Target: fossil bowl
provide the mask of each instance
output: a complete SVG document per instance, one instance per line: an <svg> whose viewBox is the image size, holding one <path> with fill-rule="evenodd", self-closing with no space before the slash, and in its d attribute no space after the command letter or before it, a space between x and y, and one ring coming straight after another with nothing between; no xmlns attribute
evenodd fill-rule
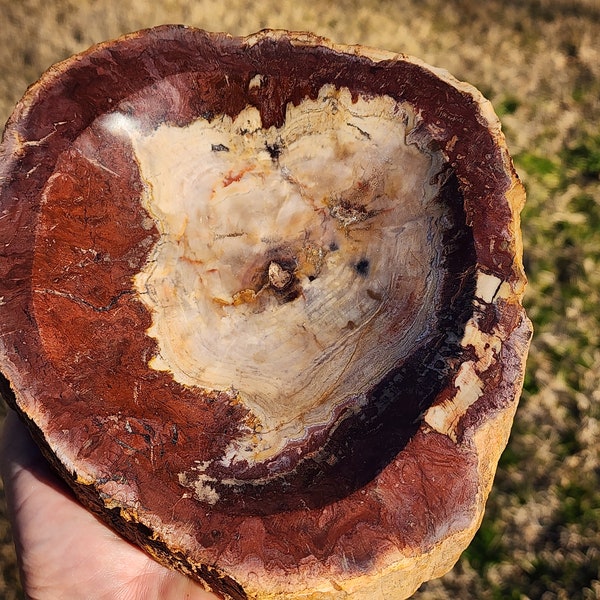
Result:
<svg viewBox="0 0 600 600"><path fill-rule="evenodd" d="M163 26L106 42L51 68L24 96L7 125L0 151L0 346L4 396L26 422L46 456L87 507L158 560L187 573L226 598L401 599L451 567L477 530L501 451L506 443L520 392L531 329L520 302L525 284L518 216L525 198L492 108L474 88L412 58L361 47L343 47L309 34L267 30L242 39L178 26Z"/></svg>

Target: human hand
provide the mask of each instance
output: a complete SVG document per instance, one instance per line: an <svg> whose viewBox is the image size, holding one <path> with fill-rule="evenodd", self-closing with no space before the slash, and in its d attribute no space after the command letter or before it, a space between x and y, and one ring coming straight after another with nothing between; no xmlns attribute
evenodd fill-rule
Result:
<svg viewBox="0 0 600 600"><path fill-rule="evenodd" d="M180 573L161 566L140 550L115 534L78 503L66 485L55 475L15 413L11 409L6 419L0 442L0 465L21 573L22 583L27 597L34 600L215 600L217 596L207 592L198 584Z"/></svg>

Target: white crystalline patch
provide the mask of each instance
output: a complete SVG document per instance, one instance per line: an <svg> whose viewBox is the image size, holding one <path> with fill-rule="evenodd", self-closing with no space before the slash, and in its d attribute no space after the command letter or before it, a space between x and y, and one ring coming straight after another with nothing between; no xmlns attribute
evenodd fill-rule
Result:
<svg viewBox="0 0 600 600"><path fill-rule="evenodd" d="M469 407L481 396L483 391L483 385L472 361L468 361L461 365L455 381L457 392L453 397L438 405L434 405L428 409L424 417L425 422L436 431L446 435L456 442L456 426Z"/></svg>
<svg viewBox="0 0 600 600"><path fill-rule="evenodd" d="M475 296L483 301L487 303L491 303L497 295L502 281L499 277L481 272L478 272Z"/></svg>
<svg viewBox="0 0 600 600"><path fill-rule="evenodd" d="M454 384L456 391L453 396L439 404L430 407L424 415L425 422L433 429L448 436L456 442L456 426L461 418L466 412L483 394L483 383L481 379L482 374L491 366L501 349L501 339L496 331L489 333L482 332L477 325L476 320L472 319L467 323L461 345L465 347L471 347L477 356L477 360L464 362L460 367L455 379ZM489 284L487 290L498 290L500 283L499 279L494 283L489 276L484 276L482 280ZM483 294L491 300L486 300L481 296L477 296L487 302L491 302L492 292ZM480 284L482 277L479 273L477 289L481 291Z"/></svg>
<svg viewBox="0 0 600 600"><path fill-rule="evenodd" d="M129 115L118 112L112 112L114 113L109 113L101 118L103 127L110 133L114 135L121 135L131 138L132 136L139 135L140 129L139 123L137 119Z"/></svg>
<svg viewBox="0 0 600 600"><path fill-rule="evenodd" d="M198 474L194 473L190 475L186 473L180 473L178 476L178 480L181 485L190 489L193 490L194 497L198 500L213 505L219 500L219 496L215 489L210 484L215 482L215 479L202 474Z"/></svg>
<svg viewBox="0 0 600 600"><path fill-rule="evenodd" d="M200 118L186 127L163 126L145 135L125 118L112 117L110 128L129 134L146 188L143 203L162 235L135 283L139 296L153 316L148 335L157 340L159 353L149 361L150 368L169 372L181 385L235 391L250 412L256 435L228 449L229 460L262 460L279 452L284 439L302 438L307 427L329 423L333 406L360 396L406 353L427 326L429 305L436 289L442 209L432 200L437 190L431 182L442 161L405 144L406 124L414 118L386 96L353 102L348 92L325 87L318 98L289 107L283 128L262 129L258 111L249 106L233 121L226 115L209 122ZM293 279L298 294L287 300L274 292L285 289Z"/></svg>

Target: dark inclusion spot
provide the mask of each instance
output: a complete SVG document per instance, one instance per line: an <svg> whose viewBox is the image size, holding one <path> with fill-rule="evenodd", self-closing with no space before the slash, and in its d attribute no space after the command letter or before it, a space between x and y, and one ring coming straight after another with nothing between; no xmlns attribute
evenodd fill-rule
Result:
<svg viewBox="0 0 600 600"><path fill-rule="evenodd" d="M226 146L222 144L211 144L211 151L216 152L229 152L229 148Z"/></svg>
<svg viewBox="0 0 600 600"><path fill-rule="evenodd" d="M364 258L362 258L356 263L354 267L357 273L362 276L367 276L369 271L369 268L370 264L368 259Z"/></svg>
<svg viewBox="0 0 600 600"><path fill-rule="evenodd" d="M337 251L339 248L338 244L336 242L332 241L329 245L329 250L333 252L333 251Z"/></svg>
<svg viewBox="0 0 600 600"><path fill-rule="evenodd" d="M366 294L372 299L380 302L383 300L383 296L379 293L373 290L369 289L367 289Z"/></svg>
<svg viewBox="0 0 600 600"><path fill-rule="evenodd" d="M270 156L273 161L277 161L280 156L282 152L282 148L280 144L276 142L272 144L266 143L265 145L266 149Z"/></svg>

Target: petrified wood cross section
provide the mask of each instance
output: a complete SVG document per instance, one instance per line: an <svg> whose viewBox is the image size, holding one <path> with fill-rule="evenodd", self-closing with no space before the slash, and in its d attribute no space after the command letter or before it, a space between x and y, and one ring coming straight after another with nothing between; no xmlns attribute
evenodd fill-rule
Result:
<svg viewBox="0 0 600 600"><path fill-rule="evenodd" d="M87 507L165 564L179 568L228 598L405 598L423 581L447 571L472 537L480 521L499 455L506 443L521 386L531 327L520 304L524 283L518 215L524 199L493 110L474 88L408 57L357 47L341 47L307 34L264 32L242 39L168 25L97 46L50 69L20 102L4 133L0 179L0 338L5 396L29 426L45 454Z"/></svg>

